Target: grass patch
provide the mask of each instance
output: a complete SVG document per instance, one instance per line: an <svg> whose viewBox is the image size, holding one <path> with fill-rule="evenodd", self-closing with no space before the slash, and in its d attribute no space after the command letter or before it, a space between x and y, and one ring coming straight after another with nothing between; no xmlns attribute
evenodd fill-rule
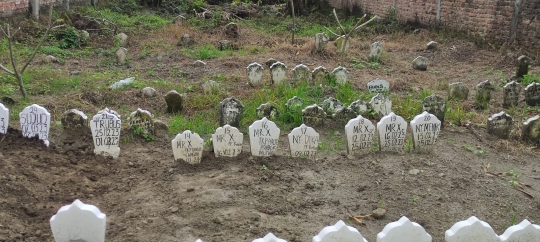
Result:
<svg viewBox="0 0 540 242"><path fill-rule="evenodd" d="M204 60L205 59L213 59L226 55L232 55L232 50L221 51L216 48L215 46L208 44L206 45L199 46L193 49L189 48L183 48L182 50L182 54L189 58Z"/></svg>
<svg viewBox="0 0 540 242"><path fill-rule="evenodd" d="M526 86L532 83L540 83L540 75L530 74L528 74L524 76L522 82L523 85Z"/></svg>
<svg viewBox="0 0 540 242"><path fill-rule="evenodd" d="M173 117L169 122L170 132L171 135L175 135L184 131L189 130L196 133L200 135L209 135L215 132L215 131L219 126L219 117L217 112L212 109L199 112L190 117L187 117L180 114Z"/></svg>

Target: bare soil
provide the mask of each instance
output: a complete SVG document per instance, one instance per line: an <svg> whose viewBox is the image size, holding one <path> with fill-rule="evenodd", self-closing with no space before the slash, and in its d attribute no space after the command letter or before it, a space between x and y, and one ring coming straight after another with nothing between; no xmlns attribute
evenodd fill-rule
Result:
<svg viewBox="0 0 540 242"><path fill-rule="evenodd" d="M50 132L51 147L46 148L39 141L22 138L17 119L12 121L8 134L0 138L0 241L53 241L48 220L62 206L79 199L86 203L96 205L107 217L107 241L194 241L199 238L206 242L219 241L251 241L270 232L288 241L309 241L324 227L342 220L357 228L368 241L374 241L385 225L404 216L422 225L435 241L444 241L444 232L457 222L475 216L491 225L499 235L510 225L526 218L533 223L540 223L539 148L522 140L520 134L521 121L539 111L534 109L518 113L515 132L509 140L501 140L486 133L485 124L487 116L502 110L502 91L498 89L488 111L479 111L469 124L446 125L433 152L425 154L410 152L399 154L376 152L351 159L344 156L345 144L338 150L321 150L317 161L289 158L286 136L282 136L277 154L269 158L250 157L247 138L242 153L238 158L215 158L211 150L205 150L201 164L193 165L174 161L169 136L162 136L150 143L138 138L122 144L120 157L115 160L94 155L90 130L68 131L54 124ZM190 33L199 43L215 43L222 38L220 29L204 32L182 25L174 25L145 35L134 35L130 43L130 66L97 66L98 61L114 57L93 56L67 60L63 63L46 64L35 62L35 66L50 66L67 74L75 69L88 73L118 71L125 77L137 72L142 78L150 78L146 68L152 66L156 71L152 78L163 78L170 82L184 85L179 78L171 77L168 68L177 67L185 73L186 85L199 85L203 77L224 73L229 77L225 88L230 94L242 98L254 90L246 84L245 67L252 62L264 63L268 58L275 58L291 68L302 62L312 68L322 65L331 70L340 63L348 68L352 84L360 90L366 90L366 83L378 77L391 81L391 91L405 96L424 87L432 89L446 97L444 86L457 81L463 81L471 88L484 79L495 79L494 71L499 70L508 77L514 69L514 61L522 52L503 49L494 51L461 39L445 39L437 51L426 51L424 44L438 36L423 29L419 34L371 35L352 40L350 56L367 58L370 42L383 41L387 54L381 59L381 69L357 69L339 59L331 42L327 55L312 55L313 39L300 37L300 44L292 45L284 42L285 36L269 36L244 28L235 43L240 46L264 46L269 52L244 56L230 56L207 61L207 68L198 68L190 65L196 60L184 57L176 44L183 33ZM158 88L159 96L153 99L142 98L137 89L115 91L86 89L82 92L73 91L57 95L36 95L32 100L50 109L54 123L60 120L60 114L71 108L78 108L90 116L106 106L116 110L122 107L147 109L163 120L169 120L162 97L168 90ZM369 215L376 208L384 208L387 212L382 219L366 218L361 225L348 218L347 211L355 215ZM430 58L429 72L420 72L412 69L410 62L419 54ZM342 127L327 127L318 131L328 143L332 134L343 135ZM156 46L148 57L136 58L147 46ZM512 185L511 181L522 182L528 195ZM469 111L474 111L471 96L464 107ZM186 116L198 111L187 107ZM418 175L410 175L411 169L419 169ZM192 95L204 95L198 88ZM520 177L511 177L508 172L517 173ZM486 171L494 174L506 172L500 176L489 175ZM483 153L468 151L464 146ZM538 73L538 66L530 72ZM126 129L121 135L130 135Z"/></svg>

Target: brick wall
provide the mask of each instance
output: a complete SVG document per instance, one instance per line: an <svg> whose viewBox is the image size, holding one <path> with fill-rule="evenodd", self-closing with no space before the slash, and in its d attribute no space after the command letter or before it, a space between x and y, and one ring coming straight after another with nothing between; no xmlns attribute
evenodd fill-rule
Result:
<svg viewBox="0 0 540 242"><path fill-rule="evenodd" d="M348 8L353 9L354 4L363 12L380 16L386 16L391 7L395 6L398 19L405 21L417 22L424 25L435 26L438 21L441 26L465 32L471 35L479 36L488 40L492 40L502 43L510 41L513 34L515 43L531 48L539 49L540 45L540 0L328 0L331 6L339 9ZM514 20L516 27L514 32L512 32L512 24ZM516 2L520 3L516 16ZM440 5L439 19L437 19L437 10Z"/></svg>
<svg viewBox="0 0 540 242"><path fill-rule="evenodd" d="M0 17L7 17L13 14L17 13L28 12L30 5L30 0L0 0ZM63 0L39 0L41 8L51 5L52 2L55 6L62 5ZM80 4L84 2L89 2L89 0L70 0L71 4Z"/></svg>

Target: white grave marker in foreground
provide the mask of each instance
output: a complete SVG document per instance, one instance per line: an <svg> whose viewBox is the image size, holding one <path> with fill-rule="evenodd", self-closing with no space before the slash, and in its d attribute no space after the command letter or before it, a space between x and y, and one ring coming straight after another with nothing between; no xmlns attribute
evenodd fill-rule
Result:
<svg viewBox="0 0 540 242"><path fill-rule="evenodd" d="M201 162L203 147L204 143L202 138L197 134L189 130L186 130L182 133L178 134L172 141L172 146L174 158L176 160L183 160L190 164L196 164Z"/></svg>
<svg viewBox="0 0 540 242"><path fill-rule="evenodd" d="M304 124L300 125L302 126L297 127L291 131L288 135L291 153L291 157L303 157L307 158L311 160L315 160L318 148L319 140L319 134L311 127L309 127Z"/></svg>
<svg viewBox="0 0 540 242"><path fill-rule="evenodd" d="M497 235L488 223L480 220L474 216L464 221L461 221L453 225L450 229L445 232L445 241L448 242L477 241L482 242L499 242L500 240Z"/></svg>
<svg viewBox="0 0 540 242"><path fill-rule="evenodd" d="M217 128L215 133L212 136L212 140L215 156L215 157L219 157L223 156L228 157L235 157L239 155L242 151L243 139L243 134L236 128L229 125L225 125L225 126Z"/></svg>
<svg viewBox="0 0 540 242"><path fill-rule="evenodd" d="M441 121L434 115L424 111L422 114L418 115L413 118L410 123L413 135L413 142L415 150L428 150L432 149L436 142L441 128Z"/></svg>
<svg viewBox="0 0 540 242"><path fill-rule="evenodd" d="M280 132L280 130L275 123L271 121L264 117L263 119L256 121L251 125L249 127L249 134L250 140L251 152L253 156L272 156L277 148Z"/></svg>
<svg viewBox="0 0 540 242"><path fill-rule="evenodd" d="M371 149L375 133L375 127L369 119L363 118L360 114L358 117L350 120L345 126L345 132L347 139L348 155L356 155L368 153Z"/></svg>
<svg viewBox="0 0 540 242"><path fill-rule="evenodd" d="M392 112L381 119L377 124L377 128L379 136L379 146L381 151L386 151L401 152L405 144L406 133L407 127L407 122L400 116L396 115Z"/></svg>
<svg viewBox="0 0 540 242"><path fill-rule="evenodd" d="M58 210L57 214L51 217L50 224L55 242L83 241L88 242L105 242L106 219L106 215L100 212L98 208L92 205L85 204L77 199L72 204L64 206Z"/></svg>
<svg viewBox="0 0 540 242"><path fill-rule="evenodd" d="M94 153L99 155L110 156L114 158L118 157L120 152L120 148L118 147L120 138L121 122L120 116L114 111L107 108L100 111L91 119L90 125L94 142Z"/></svg>
<svg viewBox="0 0 540 242"><path fill-rule="evenodd" d="M6 134L8 130L9 120L9 109L5 107L1 102L0 105L0 133L2 134Z"/></svg>
<svg viewBox="0 0 540 242"><path fill-rule="evenodd" d="M432 237L426 232L424 228L417 223L411 222L407 217L403 216L398 221L387 224L381 232L377 234L377 242L407 241L424 242L432 242Z"/></svg>
<svg viewBox="0 0 540 242"><path fill-rule="evenodd" d="M41 141L42 139L44 143L48 148L49 144L48 138L50 126L50 113L44 108L36 104L32 104L32 105L25 108L19 115L22 133L24 137L31 138L38 136Z"/></svg>
<svg viewBox="0 0 540 242"><path fill-rule="evenodd" d="M313 237L312 241L315 242L353 242L351 241L358 242L368 242L361 234L357 229L351 226L347 226L344 222L340 220L335 225L326 227L321 230L317 236Z"/></svg>

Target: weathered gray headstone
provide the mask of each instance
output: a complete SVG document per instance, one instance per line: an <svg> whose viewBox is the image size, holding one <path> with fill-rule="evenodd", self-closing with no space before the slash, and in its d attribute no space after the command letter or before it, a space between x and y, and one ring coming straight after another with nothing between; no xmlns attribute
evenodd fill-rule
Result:
<svg viewBox="0 0 540 242"><path fill-rule="evenodd" d="M277 60L273 58L269 58L265 63L265 65L269 70L270 68L274 63L278 62Z"/></svg>
<svg viewBox="0 0 540 242"><path fill-rule="evenodd" d="M444 124L446 109L446 100L440 96L436 95L437 94L432 94L424 99L422 103L422 108L423 110L436 116L441 123L441 128Z"/></svg>
<svg viewBox="0 0 540 242"><path fill-rule="evenodd" d="M522 134L523 137L535 143L540 143L540 115L536 115L536 116L530 118L526 121L523 123Z"/></svg>
<svg viewBox="0 0 540 242"><path fill-rule="evenodd" d="M415 150L420 151L432 151L437 140L441 129L441 121L434 115L424 111L422 114L418 115L413 118L410 123L413 136L413 145Z"/></svg>
<svg viewBox="0 0 540 242"><path fill-rule="evenodd" d="M113 157L114 159L118 157L120 152L120 148L118 147L120 139L121 124L121 120L119 115L114 111L107 108L100 111L94 116L90 122L91 129L94 143L94 153L98 155L109 156Z"/></svg>
<svg viewBox="0 0 540 242"><path fill-rule="evenodd" d="M380 42L374 42L371 46L371 52L370 50L369 60L373 62L378 62L380 58L380 56L383 50L383 44Z"/></svg>
<svg viewBox="0 0 540 242"><path fill-rule="evenodd" d="M526 75L528 74L528 70L530 62L530 60L527 56L523 55L517 58L519 59L517 60L518 64L518 68L516 72L516 77L519 78L523 78L525 74Z"/></svg>
<svg viewBox="0 0 540 242"><path fill-rule="evenodd" d="M164 137L168 137L169 131L169 127L164 121L158 120L154 120L154 131L156 136L160 137L160 136Z"/></svg>
<svg viewBox="0 0 540 242"><path fill-rule="evenodd" d="M368 103L362 100L357 100L355 101L349 105L349 108L353 110L357 115L364 114L368 109Z"/></svg>
<svg viewBox="0 0 540 242"><path fill-rule="evenodd" d="M346 39L345 36L339 36L335 41L335 43L337 50L335 51L339 54L343 53L347 53L350 46L350 38Z"/></svg>
<svg viewBox="0 0 540 242"><path fill-rule="evenodd" d="M37 136L41 140L42 140L47 147L49 146L49 141L48 139L51 119L50 114L45 108L40 106L36 104L31 104L33 105L28 106L19 113L19 119L23 136L27 138L33 138Z"/></svg>
<svg viewBox="0 0 540 242"><path fill-rule="evenodd" d="M251 63L253 64L248 65L247 70L247 75L249 83L252 86L257 86L261 84L263 73L264 68L260 64L256 63Z"/></svg>
<svg viewBox="0 0 540 242"><path fill-rule="evenodd" d="M120 47L126 47L128 42L128 36L124 33L120 33L116 35L116 38Z"/></svg>
<svg viewBox="0 0 540 242"><path fill-rule="evenodd" d="M115 51L117 63L122 64L124 64L126 62L127 54L128 50L126 48L122 47L119 48Z"/></svg>
<svg viewBox="0 0 540 242"><path fill-rule="evenodd" d="M459 82L455 83L449 84L449 89L448 93L449 99L464 100L465 100L468 98L469 92L469 88L466 86L461 82Z"/></svg>
<svg viewBox="0 0 540 242"><path fill-rule="evenodd" d="M232 43L228 40L221 40L218 45L218 49L221 51L228 50L232 49Z"/></svg>
<svg viewBox="0 0 540 242"><path fill-rule="evenodd" d="M540 83L533 82L526 87L524 91L525 95L525 99L526 103L530 106L536 106L540 104Z"/></svg>
<svg viewBox="0 0 540 242"><path fill-rule="evenodd" d="M345 133L347 138L348 150L348 155L359 155L368 153L371 150L375 133L375 127L369 119L364 118L360 115L355 118L350 120L345 126Z"/></svg>
<svg viewBox="0 0 540 242"><path fill-rule="evenodd" d="M194 45L195 43L194 39L188 34L184 34L181 38L179 43L177 44L180 46L188 47Z"/></svg>
<svg viewBox="0 0 540 242"><path fill-rule="evenodd" d="M320 107L315 104L305 107L302 111L302 117L303 123L311 127L319 127L323 125L327 116L326 112Z"/></svg>
<svg viewBox="0 0 540 242"><path fill-rule="evenodd" d="M184 95L183 95L179 93L175 90L171 90L164 96L167 106L167 112L172 113L180 112L183 109Z"/></svg>
<svg viewBox="0 0 540 242"><path fill-rule="evenodd" d="M514 122L512 117L504 112L504 111L499 112L501 113L494 114L489 118L488 119L487 127L488 133L489 133L498 137L502 139L508 139L511 131L512 129L513 122Z"/></svg>
<svg viewBox="0 0 540 242"><path fill-rule="evenodd" d="M154 135L154 117L149 111L138 108L136 111L132 112L128 118L128 122L129 126L131 129L135 129L140 128L142 132L141 134L152 135Z"/></svg>
<svg viewBox="0 0 540 242"><path fill-rule="evenodd" d="M488 80L487 80L478 84L476 88L477 89L476 96L476 107L480 109L486 109L491 99L491 92L495 89L492 83Z"/></svg>
<svg viewBox="0 0 540 242"><path fill-rule="evenodd" d="M192 65L195 67L205 67L206 65L206 63L201 60L196 60Z"/></svg>
<svg viewBox="0 0 540 242"><path fill-rule="evenodd" d="M302 109L304 101L303 99L296 96L294 96L294 97L290 99L286 102L285 106L287 109L288 110L295 110Z"/></svg>
<svg viewBox="0 0 540 242"><path fill-rule="evenodd" d="M233 22L231 22L225 26L224 33L227 38L233 39L237 39L239 36L239 28L237 24Z"/></svg>
<svg viewBox="0 0 540 242"><path fill-rule="evenodd" d="M390 85L388 81L379 79L378 79L370 81L367 85L367 87L370 93L374 93L389 92L389 89Z"/></svg>
<svg viewBox="0 0 540 242"><path fill-rule="evenodd" d="M288 135L289 142L290 146L291 157L304 157L311 160L315 160L318 148L319 140L319 134L311 127L309 127L304 124L298 127L293 129Z"/></svg>
<svg viewBox="0 0 540 242"><path fill-rule="evenodd" d="M330 39L325 33L317 33L315 36L315 50L320 53L325 52L325 50L326 46Z"/></svg>
<svg viewBox="0 0 540 242"><path fill-rule="evenodd" d="M434 41L431 41L427 43L427 49L429 50L433 50L437 49L438 43Z"/></svg>
<svg viewBox="0 0 540 242"><path fill-rule="evenodd" d="M5 107L1 102L0 104L0 134L7 134L8 129L9 125L9 109Z"/></svg>
<svg viewBox="0 0 540 242"><path fill-rule="evenodd" d="M63 115L61 119L61 123L64 128L69 129L88 128L88 119L86 115L82 112L76 109L73 109L66 111Z"/></svg>
<svg viewBox="0 0 540 242"><path fill-rule="evenodd" d="M322 84L327 84L327 78L329 73L327 69L321 66L320 66L316 68L315 68L312 73L312 82L317 85Z"/></svg>
<svg viewBox="0 0 540 242"><path fill-rule="evenodd" d="M239 127L241 118L243 114L244 106L241 101L233 97L232 97L224 99L220 103L220 126L229 125L235 127Z"/></svg>
<svg viewBox="0 0 540 242"><path fill-rule="evenodd" d="M392 112L384 117L377 123L377 128L379 136L379 146L381 151L387 151L400 152L403 150L405 143L407 127L407 122L400 116L396 115Z"/></svg>
<svg viewBox="0 0 540 242"><path fill-rule="evenodd" d="M252 156L272 156L276 150L278 145L280 130L275 123L265 118L255 121L249 128L250 143Z"/></svg>
<svg viewBox="0 0 540 242"><path fill-rule="evenodd" d="M219 87L219 83L216 82L212 80L208 80L210 81L204 82L202 86L204 94L211 94L217 92Z"/></svg>
<svg viewBox="0 0 540 242"><path fill-rule="evenodd" d="M503 107L507 108L511 107L519 105L518 104L520 95L522 87L520 84L514 81L512 81L508 83L503 87Z"/></svg>
<svg viewBox="0 0 540 242"><path fill-rule="evenodd" d="M190 164L197 164L201 162L204 143L203 139L196 133L186 129L183 133L179 133L172 141L172 145L173 153L175 161L179 160L183 160Z"/></svg>
<svg viewBox="0 0 540 242"><path fill-rule="evenodd" d="M340 101L333 97L330 97L323 101L322 106L323 110L325 111L328 116L332 116L336 111L336 110L344 107L344 106Z"/></svg>
<svg viewBox="0 0 540 242"><path fill-rule="evenodd" d="M265 117L271 120L272 120L276 119L279 115L279 111L278 110L275 106L268 102L264 104L261 104L256 110L256 117L259 119Z"/></svg>
<svg viewBox="0 0 540 242"><path fill-rule="evenodd" d="M370 102L370 106L374 112L378 115L382 117L387 115L391 113L392 103L391 99L383 94L379 93L377 95L372 98Z"/></svg>
<svg viewBox="0 0 540 242"><path fill-rule="evenodd" d="M146 87L141 90L143 91L141 91L144 97L148 97L147 98L156 96L156 92L157 93L155 89L151 87Z"/></svg>
<svg viewBox="0 0 540 242"><path fill-rule="evenodd" d="M424 57L420 56L418 56L418 57L414 59L412 63L413 67L415 70L426 71L428 66L428 59Z"/></svg>
<svg viewBox="0 0 540 242"><path fill-rule="evenodd" d="M287 73L287 69L286 65L280 62L277 62L273 64L272 65L270 68L271 79L271 83L274 85L280 85L283 81L285 78Z"/></svg>
<svg viewBox="0 0 540 242"><path fill-rule="evenodd" d="M236 128L229 125L225 125L225 126L217 128L214 134L212 134L212 141L215 157L236 157L241 153L243 144L243 134Z"/></svg>
<svg viewBox="0 0 540 242"><path fill-rule="evenodd" d="M355 111L348 107L342 107L338 109L337 109L333 115L332 114L332 118L335 122L336 121L341 124L345 124L350 120L356 117L357 117L357 113Z"/></svg>
<svg viewBox="0 0 540 242"><path fill-rule="evenodd" d="M299 64L292 70L293 74L293 78L295 83L299 83L304 82L309 83L309 81L311 77L311 73L309 69L306 65L302 64Z"/></svg>
<svg viewBox="0 0 540 242"><path fill-rule="evenodd" d="M339 66L332 71L332 74L335 79L336 84L338 84L342 85L347 83L348 79L348 72L346 69L346 68Z"/></svg>

